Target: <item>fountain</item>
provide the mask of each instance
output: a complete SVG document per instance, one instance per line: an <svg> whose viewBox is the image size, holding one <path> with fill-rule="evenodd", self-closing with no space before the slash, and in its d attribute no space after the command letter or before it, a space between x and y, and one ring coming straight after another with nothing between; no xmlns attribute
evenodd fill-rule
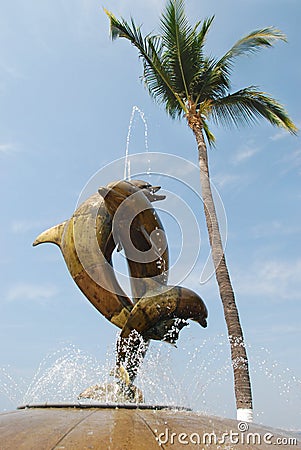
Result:
<svg viewBox="0 0 301 450"><path fill-rule="evenodd" d="M255 425L218 418L213 413L224 417L220 395L225 385L225 380L232 370L225 354L227 346L226 336L217 336L213 339L204 339L200 347L197 339L183 343L176 349L160 342L151 347L137 377L137 384L142 390L148 403L139 405L134 403L121 404L113 403L109 394L105 404L88 399L75 402L76 396L84 387L97 381L108 382L112 378L109 373L114 363L114 346L109 349L105 363L70 344L48 355L41 363L30 385L26 387L26 383L6 377L8 391L22 407L16 411L0 415L1 437L1 450L25 448L32 449L106 448L114 450L120 448L182 448L182 445L190 445L194 448L243 448L248 441L248 448L262 448L281 442L283 446L290 448L301 448L294 444L298 436L291 433ZM261 366L257 374L264 373L270 379L269 372L272 371L276 390L291 384L292 396L298 392L293 384L293 377L284 376L282 369L275 370L274 362L268 359L266 350L257 351L254 362ZM180 376L173 372L174 365L179 358L179 352L187 356ZM190 385L187 384L186 372L194 374ZM14 391L17 386L20 391L22 385L24 390L18 394ZM204 358L204 354L210 356L209 364ZM15 427L12 434L8 432L11 426ZM196 411L202 410L202 413L189 411L189 407ZM203 377L198 376L199 370L203 373ZM39 430L32 433L33 426ZM148 405L156 405L151 410ZM186 405L186 409L176 405ZM187 437L179 435L186 432ZM149 425L154 432L150 433Z"/></svg>
<svg viewBox="0 0 301 450"><path fill-rule="evenodd" d="M132 129L133 122L135 115L136 112L138 112L142 121L144 125L144 133L145 151L148 152L148 130L147 123L145 118L144 113L138 106L134 105L131 113L126 141L125 158L124 173L124 177L125 181L126 179L130 180L131 178L130 160L129 157L129 147Z"/></svg>
<svg viewBox="0 0 301 450"><path fill-rule="evenodd" d="M42 363L29 386L18 394L14 391L14 402L20 398L21 406L15 411L0 415L1 439L1 450L20 449L77 449L90 448L129 449L182 448L182 445L227 449L258 446L265 448L272 444L283 445L287 448L297 448L296 438L262 427L213 416L210 410L203 414L192 411L217 377L223 380L229 371L229 363L213 370L209 378L210 362L220 349L215 344L211 351L198 343L191 355L181 344L182 353L187 353L189 362L186 368L191 377L183 376L184 382L173 377L173 358L178 350L171 345L176 343L189 318L203 327L207 327L207 309L201 298L190 289L167 284L169 273L168 245L163 226L152 203L166 198L158 193L160 187L141 180L132 180L129 156L129 143L134 114L138 111L145 126L145 139L147 151L147 126L142 111L137 107L133 107L127 139L124 180L107 183L81 203L70 219L42 233L33 245L51 241L60 248L71 276L85 296L104 317L121 330L115 347L110 352L105 366L72 345L53 354ZM132 298L121 288L115 273L112 255L116 248L123 251L128 265ZM18 385L8 373L4 372L6 394L10 396ZM193 372L196 367L207 374L206 381ZM156 349L149 347L150 342L156 342ZM204 352L209 360L204 363ZM189 377L191 381L190 387L186 381Z"/></svg>

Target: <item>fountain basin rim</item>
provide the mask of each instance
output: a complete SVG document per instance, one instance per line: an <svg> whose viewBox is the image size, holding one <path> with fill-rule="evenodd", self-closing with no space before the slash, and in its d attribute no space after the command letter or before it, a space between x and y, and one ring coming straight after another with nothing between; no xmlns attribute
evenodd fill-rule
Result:
<svg viewBox="0 0 301 450"><path fill-rule="evenodd" d="M94 408L103 409L130 409L153 410L188 411L192 411L192 409L186 407L174 405L156 405L140 403L51 403L45 402L47 403L31 403L23 405L17 406L17 410L32 409L37 408L42 408L46 409L48 408L59 409L63 408L88 409L96 409Z"/></svg>

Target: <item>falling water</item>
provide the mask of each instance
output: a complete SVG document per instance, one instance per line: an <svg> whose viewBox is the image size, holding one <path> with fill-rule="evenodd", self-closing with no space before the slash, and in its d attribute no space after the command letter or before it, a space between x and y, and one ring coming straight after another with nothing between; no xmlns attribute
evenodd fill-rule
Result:
<svg viewBox="0 0 301 450"><path fill-rule="evenodd" d="M10 368L0 368L0 393L2 392L9 401L13 407L16 405L22 397L26 389L26 382L20 378L17 383L13 377L10 372Z"/></svg>
<svg viewBox="0 0 301 450"><path fill-rule="evenodd" d="M143 392L146 403L190 407L195 411L226 417L235 417L235 407L233 395L233 378L227 338L222 335L200 340L188 335L183 332L176 348L164 342L152 342L137 376L135 383ZM8 374L11 370L0 369L0 394L10 400L12 406L29 403L46 402L78 402L78 395L89 386L115 382L112 372L115 364L115 346L110 347L104 362L99 360L74 346L70 345L48 355L41 363L30 383ZM285 428L300 427L301 381L287 368L283 368L280 363L275 362L267 350L263 348L254 348L249 346L248 350L252 371L252 376L255 405L255 421L265 424ZM108 397L106 401L112 403L112 398Z"/></svg>
<svg viewBox="0 0 301 450"><path fill-rule="evenodd" d="M147 153L148 151L148 131L147 124L144 113L140 108L135 105L136 106L133 106L129 124L127 137L126 141L125 160L124 175L124 179L126 179L130 180L131 178L130 160L129 155L129 145L130 141L133 122L135 114L137 111L139 113L140 117L144 124L144 129L145 149ZM150 170L148 167L148 171Z"/></svg>

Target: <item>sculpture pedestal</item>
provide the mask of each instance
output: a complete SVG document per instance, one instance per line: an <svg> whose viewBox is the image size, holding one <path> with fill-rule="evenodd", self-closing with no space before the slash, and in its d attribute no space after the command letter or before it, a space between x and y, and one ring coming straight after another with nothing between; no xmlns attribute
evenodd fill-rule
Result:
<svg viewBox="0 0 301 450"><path fill-rule="evenodd" d="M44 404L22 406L19 410L0 414L1 450L52 450L70 450L96 449L127 450L181 449L188 448L201 449L205 448L216 449L231 448L235 449L256 448L264 449L271 448L271 444L278 442L277 447L283 448L279 443L281 438L286 449L300 449L300 446L293 444L289 445L289 438L272 430L252 424L200 414L184 409L175 410L165 406L158 406L127 404L114 405L104 404Z"/></svg>

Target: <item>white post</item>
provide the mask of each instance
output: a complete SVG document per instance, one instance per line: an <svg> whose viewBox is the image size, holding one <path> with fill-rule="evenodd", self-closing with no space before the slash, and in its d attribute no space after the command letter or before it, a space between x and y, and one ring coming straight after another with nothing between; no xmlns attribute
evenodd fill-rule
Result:
<svg viewBox="0 0 301 450"><path fill-rule="evenodd" d="M253 409L243 408L238 408L237 411L237 420L241 422L252 422L253 420Z"/></svg>

